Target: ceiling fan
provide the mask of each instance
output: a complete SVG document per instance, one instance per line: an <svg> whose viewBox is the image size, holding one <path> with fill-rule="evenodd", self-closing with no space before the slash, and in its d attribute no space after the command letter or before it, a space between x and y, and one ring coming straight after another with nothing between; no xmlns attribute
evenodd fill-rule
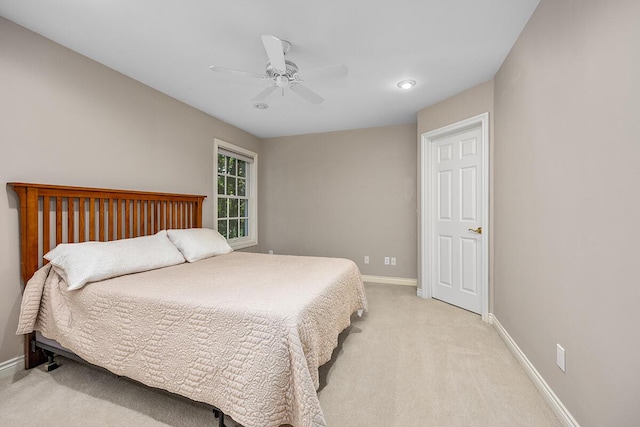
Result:
<svg viewBox="0 0 640 427"><path fill-rule="evenodd" d="M253 101L262 101L280 88L283 97L286 87L312 104L322 104L324 98L305 86L301 84L303 80L299 73L299 67L293 62L284 58L291 47L291 43L270 35L262 35L262 41L269 60L266 65L266 69L264 74L227 68L213 65L209 67L212 71L241 75L246 77L270 80L272 83L254 97ZM327 78L346 77L348 73L346 65L339 65L309 70L302 72L305 78Z"/></svg>

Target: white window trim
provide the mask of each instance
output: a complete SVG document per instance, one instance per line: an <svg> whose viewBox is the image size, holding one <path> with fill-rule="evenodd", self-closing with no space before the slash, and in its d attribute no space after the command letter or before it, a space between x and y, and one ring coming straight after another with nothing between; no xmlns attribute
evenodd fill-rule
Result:
<svg viewBox="0 0 640 427"><path fill-rule="evenodd" d="M213 157L214 173L214 204L213 208L214 216L214 230L218 228L218 219L217 214L218 210L217 175L217 166L219 149L236 154L251 159L251 171L248 184L249 194L248 203L249 201L249 235L239 238L229 239L228 242L233 249L240 249L258 245L258 211L257 207L258 199L258 190L257 186L258 172L258 154L254 152L222 140L214 138L214 153Z"/></svg>

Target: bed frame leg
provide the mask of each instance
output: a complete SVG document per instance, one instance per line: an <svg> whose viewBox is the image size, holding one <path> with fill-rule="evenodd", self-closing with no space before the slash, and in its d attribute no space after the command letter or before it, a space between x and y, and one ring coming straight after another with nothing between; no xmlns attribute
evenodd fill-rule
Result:
<svg viewBox="0 0 640 427"><path fill-rule="evenodd" d="M45 350L45 353L48 359L48 360L45 365L47 372L50 372L58 368L59 366L55 360L54 359L54 353L49 351Z"/></svg>
<svg viewBox="0 0 640 427"><path fill-rule="evenodd" d="M224 423L224 414L222 411L215 407L213 407L213 413L215 418L218 418L218 427L226 427Z"/></svg>
<svg viewBox="0 0 640 427"><path fill-rule="evenodd" d="M25 352L25 369L30 369L34 368L39 365L45 363L46 359L44 352L40 349L36 347L35 333L25 334L25 344L24 348Z"/></svg>

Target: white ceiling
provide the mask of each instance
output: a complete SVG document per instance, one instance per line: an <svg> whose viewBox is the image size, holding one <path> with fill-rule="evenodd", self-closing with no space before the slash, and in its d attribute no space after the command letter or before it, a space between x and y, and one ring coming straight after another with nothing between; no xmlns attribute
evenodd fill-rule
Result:
<svg viewBox="0 0 640 427"><path fill-rule="evenodd" d="M183 102L262 138L409 123L414 123L419 110L493 77L540 0L228 0L91 0L0 0L0 15ZM264 33L290 41L293 46L286 58L297 63L301 71L345 63L350 73L345 79L305 81L305 85L327 99L320 105L312 105L290 91L282 98L277 91L267 99L270 109L256 110L251 99L269 83L210 71L208 67L214 65L263 73L267 59L260 37ZM407 78L417 80L417 85L409 92L398 89L396 83Z"/></svg>

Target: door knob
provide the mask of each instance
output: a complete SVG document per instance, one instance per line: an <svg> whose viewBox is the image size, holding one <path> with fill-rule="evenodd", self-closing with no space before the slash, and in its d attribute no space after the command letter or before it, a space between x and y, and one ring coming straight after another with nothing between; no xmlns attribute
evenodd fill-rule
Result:
<svg viewBox="0 0 640 427"><path fill-rule="evenodd" d="M482 234L482 227L477 227L479 228L473 229L470 228L467 230L478 234Z"/></svg>

